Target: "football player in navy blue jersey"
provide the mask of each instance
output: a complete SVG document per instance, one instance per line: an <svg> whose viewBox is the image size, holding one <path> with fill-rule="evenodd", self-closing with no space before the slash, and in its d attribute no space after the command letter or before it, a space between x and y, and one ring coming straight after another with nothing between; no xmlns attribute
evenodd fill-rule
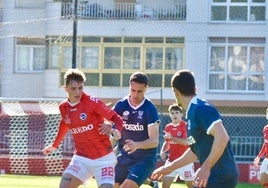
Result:
<svg viewBox="0 0 268 188"><path fill-rule="evenodd" d="M235 188L238 181L239 172L231 148L230 139L222 122L221 117L217 109L205 100L201 99L196 96L196 86L194 76L192 72L188 70L180 70L174 74L171 80L171 84L178 104L182 106L186 111L187 130L188 134L187 141L190 148L179 158L168 165L163 166L155 170L152 175L152 178L157 180L162 178L164 175L168 174L172 171L198 159L201 166L196 172L193 181L194 187L219 188Z"/></svg>
<svg viewBox="0 0 268 188"><path fill-rule="evenodd" d="M159 122L160 124L158 113L156 108L153 104L145 95L148 85L148 78L146 74L141 72L136 72L131 75L129 82L130 94L118 101L115 105L113 109L123 118L124 124L121 134L121 139L118 140L118 147L119 153L117 158L118 162L115 169L116 178L115 183L116 181L115 187L126 188L137 188L146 181L146 179L150 176L156 165L157 159L157 149L159 141Z"/></svg>

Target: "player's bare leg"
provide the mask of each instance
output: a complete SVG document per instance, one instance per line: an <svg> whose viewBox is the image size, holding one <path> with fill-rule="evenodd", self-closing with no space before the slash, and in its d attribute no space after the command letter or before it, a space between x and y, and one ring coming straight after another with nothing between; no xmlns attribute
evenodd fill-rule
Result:
<svg viewBox="0 0 268 188"><path fill-rule="evenodd" d="M170 188L170 187L174 180L174 177L166 176L163 177L162 188Z"/></svg>
<svg viewBox="0 0 268 188"><path fill-rule="evenodd" d="M260 184L264 186L262 187L268 188L268 174L264 173L261 173L260 176Z"/></svg>
<svg viewBox="0 0 268 188"><path fill-rule="evenodd" d="M117 183L115 183L114 188L119 188L121 186Z"/></svg>
<svg viewBox="0 0 268 188"><path fill-rule="evenodd" d="M101 185L100 184L99 188L111 188L115 187L111 184L106 183Z"/></svg>
<svg viewBox="0 0 268 188"><path fill-rule="evenodd" d="M191 181L185 181L185 183L187 186L187 188L193 188L193 182Z"/></svg>
<svg viewBox="0 0 268 188"><path fill-rule="evenodd" d="M136 184L137 183L129 179L125 179L124 181L120 186L120 188L137 188L140 187Z"/></svg>
<svg viewBox="0 0 268 188"><path fill-rule="evenodd" d="M79 179L72 175L67 173L66 173L64 174L63 174L61 179L60 186L59 188L76 188L83 184L83 182Z"/></svg>

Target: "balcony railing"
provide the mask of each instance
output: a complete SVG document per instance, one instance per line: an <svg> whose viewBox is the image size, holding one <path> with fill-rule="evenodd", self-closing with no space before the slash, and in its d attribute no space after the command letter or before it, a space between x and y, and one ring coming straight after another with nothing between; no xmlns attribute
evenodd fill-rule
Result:
<svg viewBox="0 0 268 188"><path fill-rule="evenodd" d="M78 18L81 19L132 19L130 20L137 19L146 19L169 20L186 20L186 3L164 3L156 4L152 3L148 4L126 3L103 3L99 4L95 3L91 3L80 1L78 4ZM61 12L62 18L69 19L73 17L74 13L74 4L69 2L62 2Z"/></svg>

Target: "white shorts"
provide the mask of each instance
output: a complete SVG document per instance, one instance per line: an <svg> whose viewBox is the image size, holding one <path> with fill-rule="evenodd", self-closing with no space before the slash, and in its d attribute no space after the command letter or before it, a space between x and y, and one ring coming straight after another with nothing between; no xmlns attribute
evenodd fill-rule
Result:
<svg viewBox="0 0 268 188"><path fill-rule="evenodd" d="M112 152L108 154L107 155L97 159L92 160L88 158L83 157L76 155L73 156L71 161L67 168L65 169L64 173L68 173L76 177L82 181L84 183L86 183L89 178L93 177L96 179L98 187L102 184L106 183L114 185L115 183L115 175L114 168L117 162L116 156L115 156L114 152Z"/></svg>
<svg viewBox="0 0 268 188"><path fill-rule="evenodd" d="M173 178L177 177L177 175L179 176L181 180L188 181L192 181L194 177L195 172L194 171L194 165L195 164L191 163L187 165L177 169L170 173L171 174L165 175L168 177L175 177ZM171 161L166 160L165 165L166 165L172 162L169 162Z"/></svg>
<svg viewBox="0 0 268 188"><path fill-rule="evenodd" d="M266 158L265 157L261 164L260 170L260 174L263 173L264 173L268 174L268 159Z"/></svg>

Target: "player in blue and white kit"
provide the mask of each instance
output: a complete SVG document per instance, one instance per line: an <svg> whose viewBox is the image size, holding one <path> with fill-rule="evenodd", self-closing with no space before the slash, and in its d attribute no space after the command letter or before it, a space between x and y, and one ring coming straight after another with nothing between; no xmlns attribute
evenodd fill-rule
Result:
<svg viewBox="0 0 268 188"><path fill-rule="evenodd" d="M159 179L164 175L168 174L175 169L185 165L198 159L201 165L199 169L196 171L193 182L195 187L217 188L235 188L238 181L239 172L231 148L230 140L217 109L206 101L201 99L196 96L196 89L195 80L192 72L188 70L181 70L174 74L171 81L171 84L178 104L182 106L186 111L186 116L188 132L187 142L190 148L179 158L168 165L159 168L154 171L152 175L152 179Z"/></svg>
<svg viewBox="0 0 268 188"><path fill-rule="evenodd" d="M125 188L138 188L150 176L156 165L157 157L156 157L159 140L159 116L156 108L149 99L144 96L148 86L148 79L146 74L139 72L137 72L132 74L129 81L130 89L130 94L120 100L115 104L114 109L123 119L124 123L122 132L121 133L121 139L118 140L118 144L119 154L117 158L118 162L115 168L116 178L115 176L116 187Z"/></svg>

